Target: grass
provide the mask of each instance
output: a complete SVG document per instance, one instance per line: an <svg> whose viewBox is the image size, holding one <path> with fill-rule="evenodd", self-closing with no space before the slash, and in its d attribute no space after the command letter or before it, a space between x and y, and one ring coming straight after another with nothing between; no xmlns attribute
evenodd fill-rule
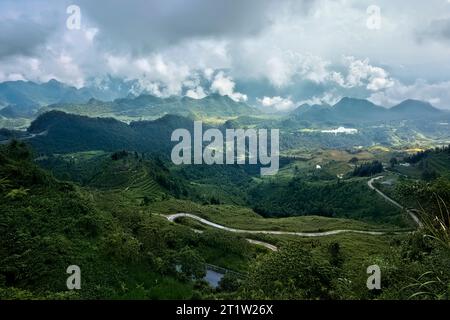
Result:
<svg viewBox="0 0 450 320"><path fill-rule="evenodd" d="M112 213L116 218L125 223L131 228L136 227L136 222L140 216L147 216L153 224L159 228L166 228L173 231L169 232L168 236L172 236L178 234L182 234L189 239L189 246L195 249L202 256L206 263L208 263L239 272L246 272L251 260L257 255L261 253L267 252L267 250L258 246L248 244L244 239L243 235L233 234L215 229L209 228L205 228L204 225L198 225L191 219L187 219L181 223L172 223L163 217L156 214L149 215L150 211L147 207L140 206L123 192L115 192L94 190L92 196L99 209ZM220 247L214 241L220 241L216 238L220 238L226 243L234 243L234 246L242 249L242 254L230 251ZM213 232L213 234L199 234L193 231L192 228ZM211 243L210 237L216 239ZM151 210L154 213L162 213ZM189 204L195 205L193 202Z"/></svg>
<svg viewBox="0 0 450 320"><path fill-rule="evenodd" d="M331 236L316 238L303 238L286 235L279 236L265 235L258 236L258 240L267 242L276 245L280 250L289 243L295 242L300 244L317 258L325 260L329 260L329 253L328 249L331 244L338 243L340 248L340 253L343 259L342 270L339 276L344 278L348 272L359 275L355 281L359 281L359 278L363 279L367 279L366 269L369 265L376 264L390 255L395 251L398 251L402 241L408 237L408 234L395 235L375 236L360 234L341 234Z"/></svg>
<svg viewBox="0 0 450 320"><path fill-rule="evenodd" d="M155 213L168 214L183 212L195 214L213 222L229 227L247 230L266 230L281 231L304 232L318 232L343 229L382 231L388 230L392 231L405 230L403 229L393 229L391 225L373 224L347 219L343 219L314 216L305 216L281 218L264 218L254 212L248 208L230 205L207 205L203 206L189 201L171 199L153 203L149 205L148 210Z"/></svg>
<svg viewBox="0 0 450 320"><path fill-rule="evenodd" d="M438 205L439 211L433 214L428 213L422 207L420 217L423 223L426 236L434 240L446 249L450 249L450 231L449 227L450 219L450 211L445 202L442 198L435 194L436 201Z"/></svg>
<svg viewBox="0 0 450 320"><path fill-rule="evenodd" d="M420 163L425 166L428 170L433 170L437 172L441 176L450 177L450 154L446 152L442 152L438 153L431 153L420 162L413 164L409 166L397 166L392 170L394 171L414 179L420 179L425 168L420 168Z"/></svg>
<svg viewBox="0 0 450 320"><path fill-rule="evenodd" d="M380 256L388 255L395 243L400 243L400 240L404 239L409 235L405 234L388 234L381 236L376 236L360 234L342 234L323 237L312 238L308 238L289 235L273 235L255 234L241 235L231 234L234 236L241 236L269 243L274 245L281 249L289 243L294 242L300 243L309 249L316 256L320 258L327 259L328 255L328 247L333 243L339 243L344 260L344 264L343 268L353 270L360 267L361 263L372 259L376 259ZM354 221L343 219L330 219L319 217L300 217L276 219L264 219L245 209L241 208L237 208L231 211L221 210L221 214L218 214L218 208L213 208L210 216L206 215L199 210L196 213L217 223L222 223L227 226L238 227L248 229L258 229L296 231L318 231L327 228L334 229L341 228L363 228L368 226ZM176 222L198 230L211 230L212 228L192 219L186 218L182 218ZM232 269L241 271L246 269L227 260L234 258L229 257L217 257L211 263L219 265L225 265L232 266ZM260 247L261 253L268 252L266 249ZM174 206L173 202L169 208ZM343 220L337 222L333 220ZM364 273L365 269L360 271Z"/></svg>

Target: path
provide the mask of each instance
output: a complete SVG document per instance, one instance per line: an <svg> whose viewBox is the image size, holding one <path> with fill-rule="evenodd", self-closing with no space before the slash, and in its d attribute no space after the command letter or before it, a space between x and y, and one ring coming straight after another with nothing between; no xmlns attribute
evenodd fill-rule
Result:
<svg viewBox="0 0 450 320"><path fill-rule="evenodd" d="M405 210L418 226L420 228L423 226L416 214L412 211L408 209L407 209L394 200L389 197L380 191L380 190L373 186L373 181L381 179L385 177L383 176L380 176L373 178L368 181L368 186L373 190L374 190L386 200L397 207L403 210Z"/></svg>

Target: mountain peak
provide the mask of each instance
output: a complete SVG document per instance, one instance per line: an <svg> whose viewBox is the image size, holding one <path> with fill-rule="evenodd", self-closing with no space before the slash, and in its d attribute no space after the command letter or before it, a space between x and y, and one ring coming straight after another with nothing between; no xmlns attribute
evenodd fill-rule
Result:
<svg viewBox="0 0 450 320"><path fill-rule="evenodd" d="M355 104L359 105L376 106L376 105L368 100L359 98L357 98L343 97L339 102L335 104L335 107L337 107L345 105L355 105Z"/></svg>
<svg viewBox="0 0 450 320"><path fill-rule="evenodd" d="M425 101L410 99L408 99L404 101L395 106L390 109L393 112L404 112L425 113L441 113L442 111L434 107L431 103Z"/></svg>
<svg viewBox="0 0 450 320"><path fill-rule="evenodd" d="M60 87L66 86L66 85L53 78L51 79L46 83L44 84L51 86L62 86Z"/></svg>

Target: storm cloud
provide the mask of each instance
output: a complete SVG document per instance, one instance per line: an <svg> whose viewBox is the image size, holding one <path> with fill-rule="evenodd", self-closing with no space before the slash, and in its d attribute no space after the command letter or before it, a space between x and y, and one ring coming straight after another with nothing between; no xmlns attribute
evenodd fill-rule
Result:
<svg viewBox="0 0 450 320"><path fill-rule="evenodd" d="M0 5L0 81L24 79L41 82L54 78L79 87L90 81L111 75L118 78L139 80L136 89L161 96L182 95L198 98L216 92L252 104L262 104L264 100L266 107L289 108L305 101L318 101L331 102L343 96L352 96L394 102L407 94L414 94L415 98L431 101L441 108L450 108L450 101L447 93L450 71L450 2L446 0L414 1L376 1L381 13L380 28L370 29L367 22L371 15L367 8L375 3L368 0L183 0L122 1L56 0L17 1L4 0ZM78 5L81 11L81 29L69 30L66 26L68 5Z"/></svg>
<svg viewBox="0 0 450 320"><path fill-rule="evenodd" d="M220 39L225 38L238 38L255 36L271 25L270 11L280 5L278 1L270 0L248 0L244 1L234 0L193 0L189 1L177 0L154 1L138 0L126 5L121 0L101 1L92 1L84 0L79 3L89 19L102 31L98 37L110 48L122 49L139 54L152 51L158 48L176 44L189 39L208 38Z"/></svg>

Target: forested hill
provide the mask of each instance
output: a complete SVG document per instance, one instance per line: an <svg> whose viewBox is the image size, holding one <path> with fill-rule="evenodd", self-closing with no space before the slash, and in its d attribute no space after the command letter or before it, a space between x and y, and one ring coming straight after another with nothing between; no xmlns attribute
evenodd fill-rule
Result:
<svg viewBox="0 0 450 320"><path fill-rule="evenodd" d="M36 134L35 138L28 140L37 152L60 153L95 150L114 151L123 149L141 152L166 152L172 148L174 142L171 142L171 133L178 128L185 128L191 131L193 127L193 120L188 118L174 115L167 115L154 121L141 121L128 124L111 118L93 118L65 113L58 111L51 111L40 116L32 123L28 130L30 134Z"/></svg>
<svg viewBox="0 0 450 320"><path fill-rule="evenodd" d="M141 206L136 207L128 202L124 206L120 195L116 194L110 198L98 191L87 190L68 182L58 181L50 174L37 167L31 159L31 151L21 142L13 141L10 145L0 145L0 299L128 299L138 297L148 299L191 299L193 290L190 280L193 276L202 277L204 273L204 262L197 252L186 245L192 243L195 236L182 227L168 223L164 218L144 212ZM66 281L68 277L66 270L71 264L81 268L81 290L67 290ZM205 233L203 241L196 238L197 244L218 251L218 255L223 256L226 252L210 247L211 239ZM187 267L182 273L175 271L175 262Z"/></svg>
<svg viewBox="0 0 450 320"><path fill-rule="evenodd" d="M345 124L346 123L360 124L370 122L377 122L409 120L422 120L424 119L436 121L450 118L450 113L436 108L427 102L416 100L406 100L399 104L391 108L387 108L374 104L368 100L351 98L345 97L333 106L327 105L309 105L303 104L289 114L292 118L315 122L329 122Z"/></svg>
<svg viewBox="0 0 450 320"><path fill-rule="evenodd" d="M117 99L110 102L104 102L94 99L92 99L86 103L62 103L50 105L41 109L41 112L52 110L58 110L82 115L95 116L105 116L139 118L143 117L150 118L156 118L161 117L167 114L173 114L198 118L206 118L210 117L227 118L248 115L254 115L260 113L257 109L250 106L243 102L237 102L227 96L222 96L218 94L212 94L201 99L195 99L187 97L174 97L162 98L144 94L136 97Z"/></svg>
<svg viewBox="0 0 450 320"><path fill-rule="evenodd" d="M72 264L83 264L89 255L95 254L93 245L101 232L102 219L89 201L74 184L57 181L50 175L36 167L30 160L31 154L24 144L16 141L7 146L0 147L0 231L0 284L16 288L11 294L22 295L27 293L18 289L38 288L41 293L49 291L54 292L65 290L65 269Z"/></svg>

